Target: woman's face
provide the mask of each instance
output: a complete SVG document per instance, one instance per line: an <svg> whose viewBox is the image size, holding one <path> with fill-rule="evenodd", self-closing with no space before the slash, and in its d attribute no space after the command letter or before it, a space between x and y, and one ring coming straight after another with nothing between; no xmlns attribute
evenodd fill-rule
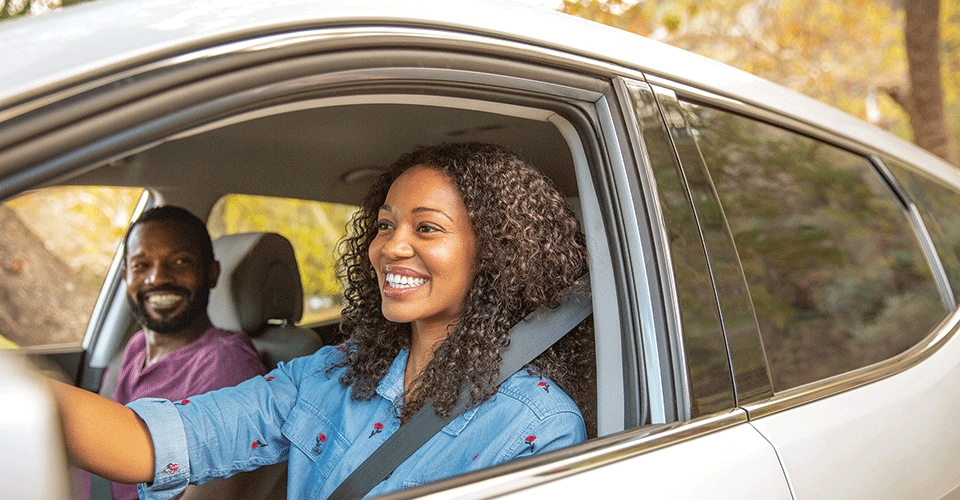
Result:
<svg viewBox="0 0 960 500"><path fill-rule="evenodd" d="M369 258L377 274L382 298L382 313L390 322L411 323L414 333L436 336L438 341L447 336L447 327L457 322L468 290L473 280L476 251L476 239L467 210L457 189L444 173L420 164L407 170L394 181L378 214L377 233L369 249Z"/></svg>

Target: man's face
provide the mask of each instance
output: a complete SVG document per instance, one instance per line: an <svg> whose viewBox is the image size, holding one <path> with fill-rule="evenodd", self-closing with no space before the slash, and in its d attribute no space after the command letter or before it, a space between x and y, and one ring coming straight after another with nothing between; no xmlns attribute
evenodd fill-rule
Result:
<svg viewBox="0 0 960 500"><path fill-rule="evenodd" d="M127 300L139 323L147 329L159 333L170 334L180 332L206 312L210 289L215 285L219 269L214 262L205 262L199 245L181 223L174 221L148 221L135 225L128 238L124 274L127 289Z"/></svg>

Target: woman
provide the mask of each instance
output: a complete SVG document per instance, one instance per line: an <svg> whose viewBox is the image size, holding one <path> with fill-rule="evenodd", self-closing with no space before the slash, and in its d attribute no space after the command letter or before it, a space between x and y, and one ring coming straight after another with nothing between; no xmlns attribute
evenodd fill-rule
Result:
<svg viewBox="0 0 960 500"><path fill-rule="evenodd" d="M496 387L499 353L509 341L508 329L536 307L556 304L560 293L586 271L585 249L576 219L547 179L503 148L482 144L450 144L421 149L402 157L373 187L354 219L352 236L344 241L341 265L346 283L342 328L350 340L339 346L329 346L235 387L180 401L142 400L121 408L64 386L57 390L70 452L82 466L113 480L152 483L141 492L165 497L178 493L190 482L200 482L287 460L290 497L324 498L411 415L432 398L439 414L449 413L462 382L468 390L470 409L456 418L370 493L380 494L577 443L587 437L584 420L571 397L584 404L593 399L592 333L585 323L521 371ZM84 421L116 421L107 432L83 426Z"/></svg>

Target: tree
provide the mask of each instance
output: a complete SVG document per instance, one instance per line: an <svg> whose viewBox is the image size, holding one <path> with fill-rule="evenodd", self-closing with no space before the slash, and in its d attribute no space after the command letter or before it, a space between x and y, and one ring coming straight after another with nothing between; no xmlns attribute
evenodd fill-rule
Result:
<svg viewBox="0 0 960 500"><path fill-rule="evenodd" d="M905 0L904 5L905 18L904 27L906 53L909 69L909 88L905 90L894 90L891 94L904 108L908 114L915 143L957 166L957 153L952 143L945 113L943 80L941 76L940 41L940 0Z"/></svg>
<svg viewBox="0 0 960 500"><path fill-rule="evenodd" d="M91 0L3 0L0 4L0 20L2 20L29 15L39 15L67 6L82 3Z"/></svg>
<svg viewBox="0 0 960 500"><path fill-rule="evenodd" d="M903 98L908 69L904 43L904 11L895 6L899 3L880 0L848 0L842 3L826 0L671 0L655 2L651 0L565 0L564 11L657 39L729 64L817 99L874 123L904 138L927 138L932 134L912 131ZM944 35L940 48L944 55L944 78L948 83L940 87L947 119L941 122L941 131L949 136L948 122L953 124L953 134L960 133L960 97L955 87L960 83L960 6L947 1L943 6ZM938 0L910 0L915 2L936 4ZM926 92L937 91L925 85ZM937 24L928 20L926 26Z"/></svg>

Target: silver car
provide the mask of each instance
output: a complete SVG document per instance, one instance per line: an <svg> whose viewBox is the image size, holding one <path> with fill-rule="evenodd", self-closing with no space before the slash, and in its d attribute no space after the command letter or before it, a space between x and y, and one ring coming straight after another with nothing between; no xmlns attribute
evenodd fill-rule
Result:
<svg viewBox="0 0 960 500"><path fill-rule="evenodd" d="M44 16L0 24L0 234L0 337L16 351L0 356L0 498L53 498L71 495L51 402L22 360L92 391L109 392L110 370L135 324L125 305L116 253L125 227L144 207L178 204L206 217L214 236L253 231L279 232L292 240L299 255L328 255L343 223L378 170L417 145L466 140L508 144L554 180L583 221L589 248L598 381L594 438L567 449L403 491L396 497L595 496L782 498L937 498L960 495L960 338L960 177L957 170L923 151L848 115L722 64L643 38L568 16L505 1L101 0ZM335 337L338 297L332 270L302 265L304 315L296 331L322 343Z"/></svg>

